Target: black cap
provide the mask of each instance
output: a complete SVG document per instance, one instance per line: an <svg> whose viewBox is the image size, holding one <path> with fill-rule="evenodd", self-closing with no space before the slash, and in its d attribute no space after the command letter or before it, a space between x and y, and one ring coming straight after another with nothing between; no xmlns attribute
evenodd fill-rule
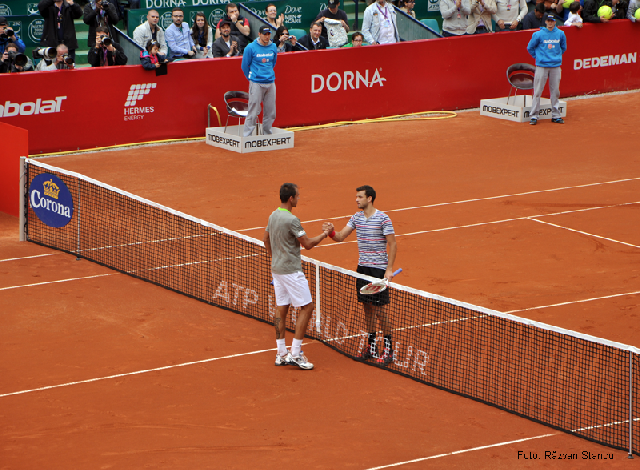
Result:
<svg viewBox="0 0 640 470"><path fill-rule="evenodd" d="M550 14L546 14L545 17L545 21L547 21L551 20L555 22L556 21L556 17L554 15Z"/></svg>
<svg viewBox="0 0 640 470"><path fill-rule="evenodd" d="M331 6L335 5L339 5L340 4L340 0L328 0L328 4Z"/></svg>
<svg viewBox="0 0 640 470"><path fill-rule="evenodd" d="M271 34L272 32L272 28L268 26L264 26L260 28L259 31L262 34Z"/></svg>
<svg viewBox="0 0 640 470"><path fill-rule="evenodd" d="M8 24L6 18L4 16L0 16L0 25L6 25Z"/></svg>

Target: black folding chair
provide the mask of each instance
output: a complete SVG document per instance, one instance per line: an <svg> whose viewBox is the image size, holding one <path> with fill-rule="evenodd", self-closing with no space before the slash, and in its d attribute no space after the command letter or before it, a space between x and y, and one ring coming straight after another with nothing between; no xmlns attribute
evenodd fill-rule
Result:
<svg viewBox="0 0 640 470"><path fill-rule="evenodd" d="M517 96L517 90L530 90L534 88L535 66L525 63L517 63L508 67L507 72L507 77L511 87L507 103L508 104L512 92L515 88L514 101ZM526 95L524 95L524 103L526 107Z"/></svg>

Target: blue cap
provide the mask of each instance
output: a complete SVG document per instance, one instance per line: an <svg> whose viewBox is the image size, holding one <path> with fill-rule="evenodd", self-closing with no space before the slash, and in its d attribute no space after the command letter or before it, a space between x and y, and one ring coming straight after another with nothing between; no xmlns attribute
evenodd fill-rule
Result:
<svg viewBox="0 0 640 470"><path fill-rule="evenodd" d="M264 26L260 28L259 31L262 34L271 34L272 32L272 28L268 26Z"/></svg>

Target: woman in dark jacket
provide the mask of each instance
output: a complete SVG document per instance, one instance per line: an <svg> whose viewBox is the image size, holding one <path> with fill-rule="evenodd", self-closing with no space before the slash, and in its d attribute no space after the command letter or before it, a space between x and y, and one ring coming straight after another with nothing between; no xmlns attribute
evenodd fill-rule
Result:
<svg viewBox="0 0 640 470"><path fill-rule="evenodd" d="M288 30L285 26L281 26L277 28L273 41L276 46L279 53L284 52L299 51L304 50L297 45L295 36L289 36Z"/></svg>
<svg viewBox="0 0 640 470"><path fill-rule="evenodd" d="M71 0L41 0L38 5L39 12L44 19L43 33L40 42L41 47L57 47L59 43L64 43L68 48L70 57L75 58L75 51L78 46L74 23L74 19L79 19L82 15L82 8Z"/></svg>

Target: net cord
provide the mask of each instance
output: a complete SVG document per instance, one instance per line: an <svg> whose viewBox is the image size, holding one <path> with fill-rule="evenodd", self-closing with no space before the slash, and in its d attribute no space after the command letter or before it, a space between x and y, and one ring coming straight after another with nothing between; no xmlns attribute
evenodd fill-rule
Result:
<svg viewBox="0 0 640 470"><path fill-rule="evenodd" d="M501 318L545 330L626 351L640 355L640 348L551 325L505 313L420 290L390 282L389 287L419 296L451 304L474 311ZM111 191L115 192L174 215L224 233L230 236L239 238L259 246L265 246L262 241L172 209L115 187L111 186L78 173L49 165L33 159L25 159L26 163L77 178ZM318 271L320 267L371 282L376 282L380 279L364 275L302 255L301 259L315 265ZM316 292L318 292L320 279L316 276Z"/></svg>

